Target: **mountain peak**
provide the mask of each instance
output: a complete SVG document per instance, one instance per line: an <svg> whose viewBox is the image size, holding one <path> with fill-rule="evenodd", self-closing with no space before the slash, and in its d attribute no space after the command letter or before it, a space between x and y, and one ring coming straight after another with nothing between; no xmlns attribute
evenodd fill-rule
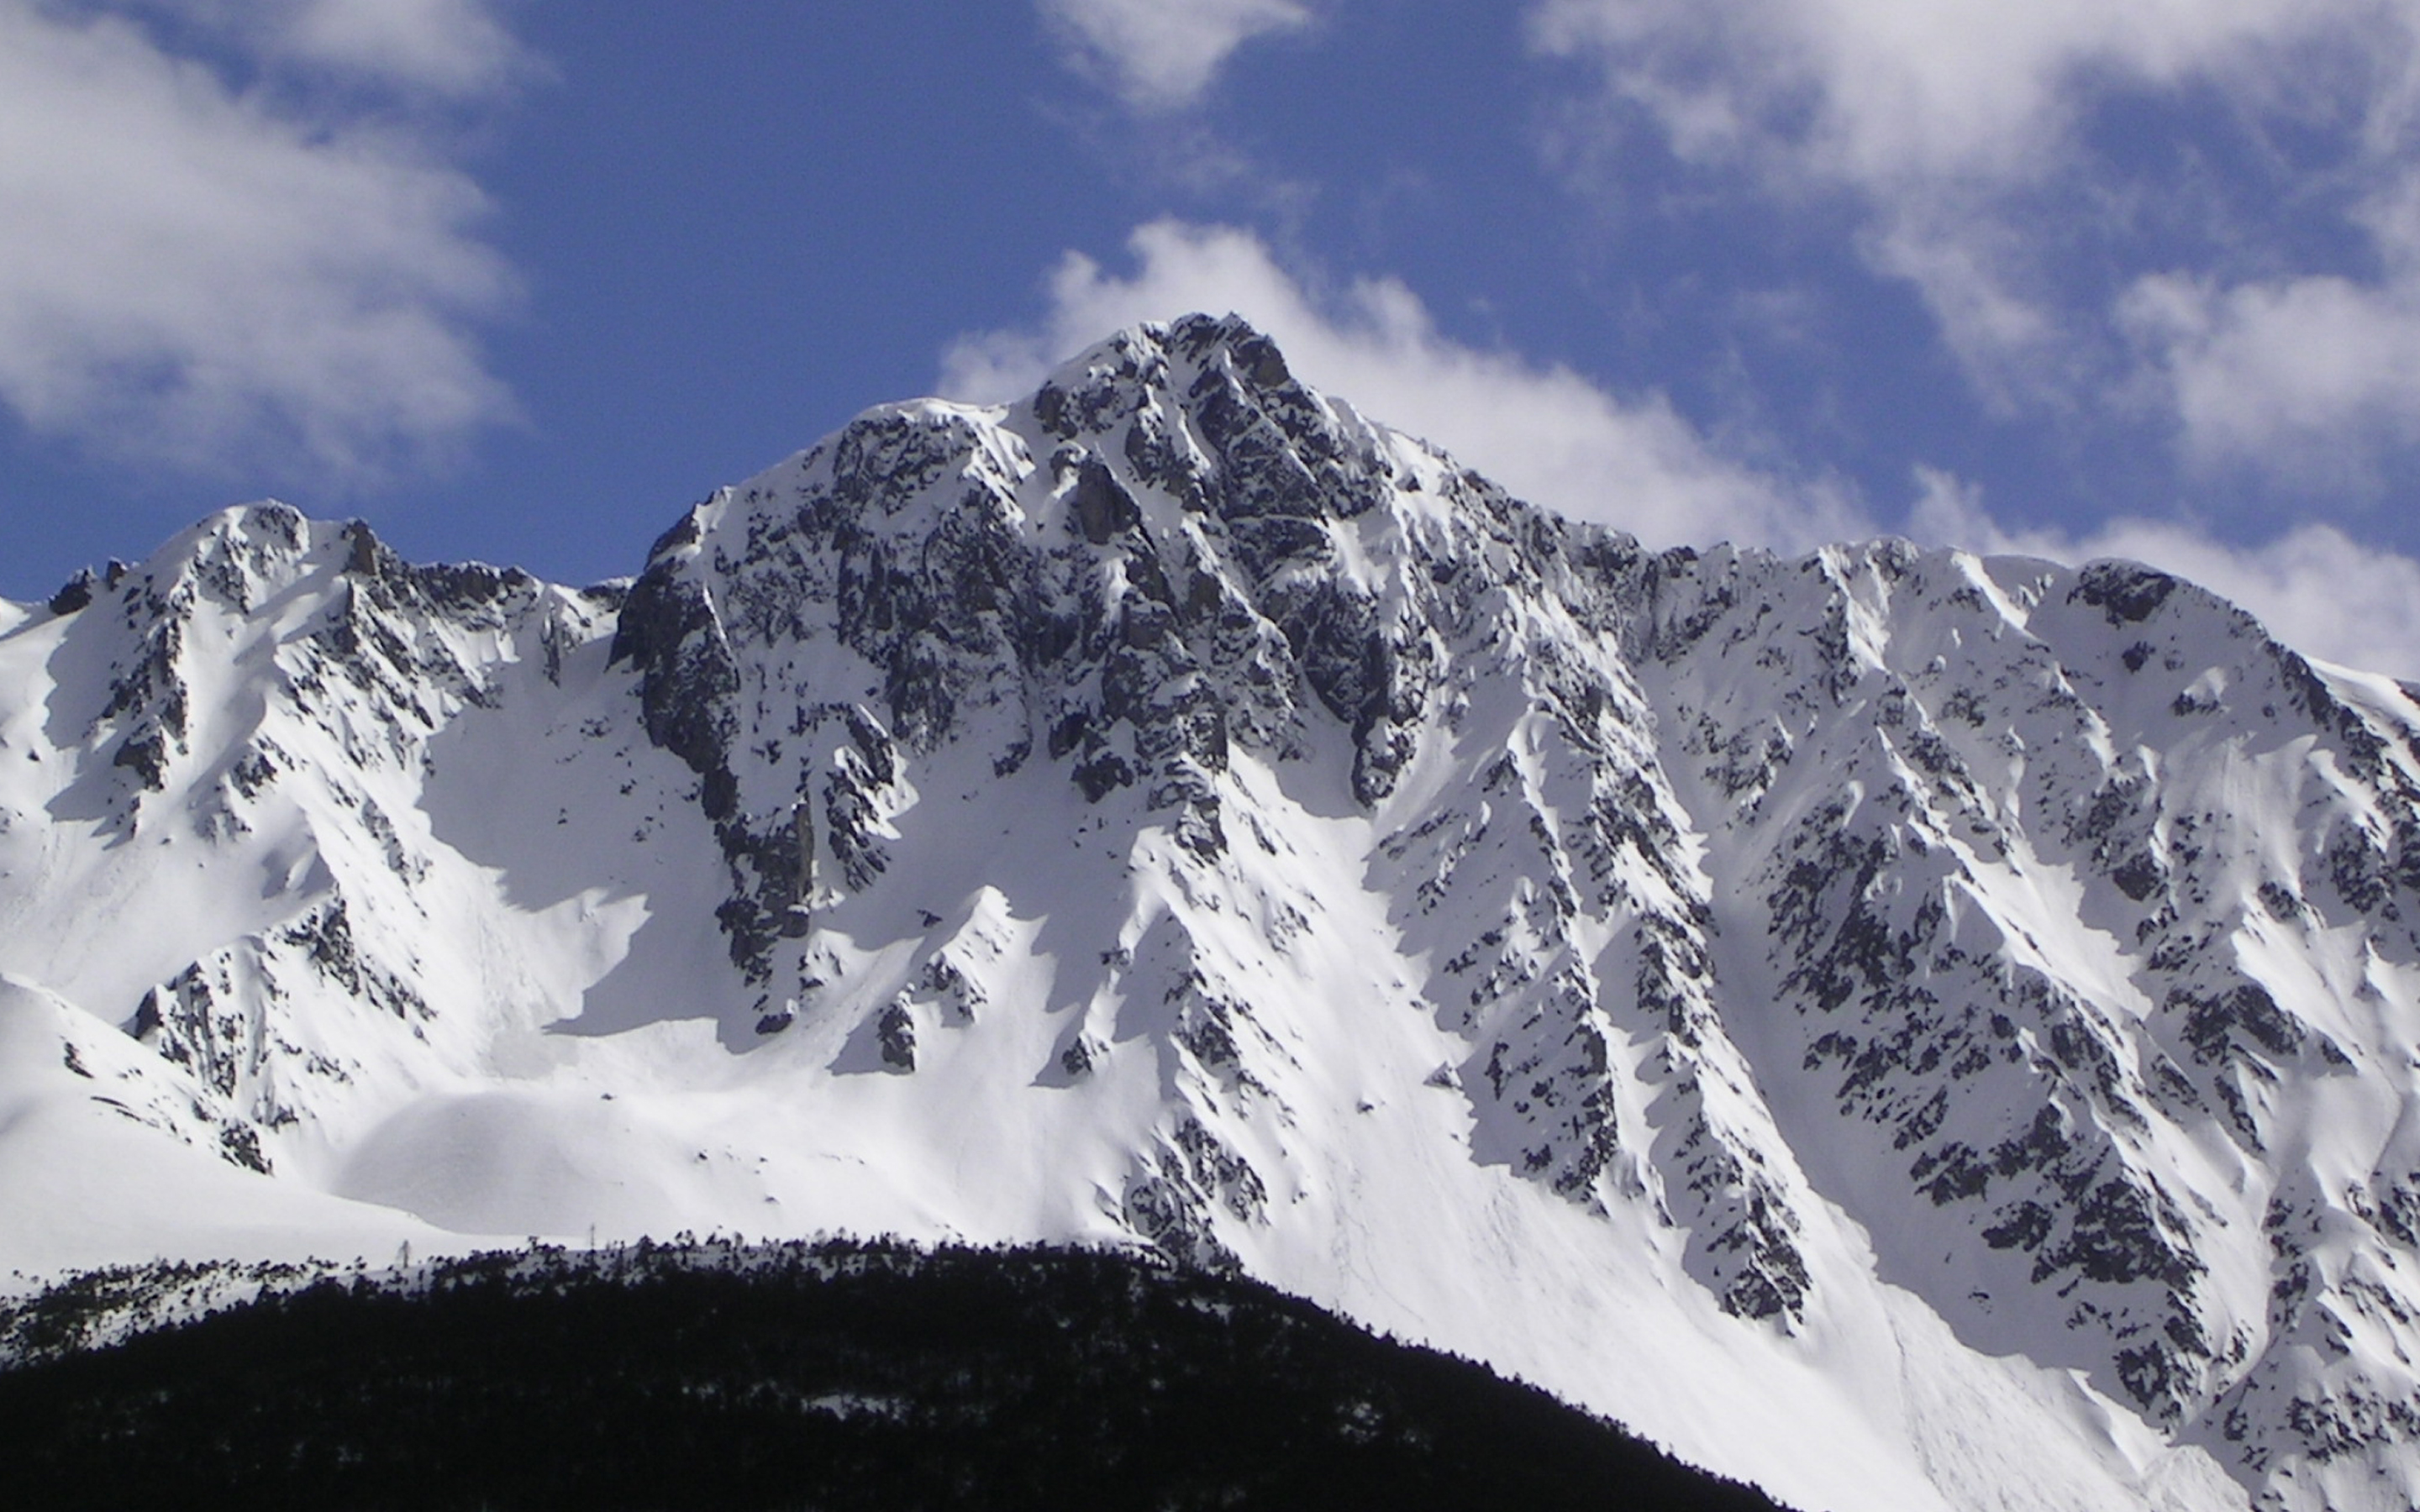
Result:
<svg viewBox="0 0 2420 1512"><path fill-rule="evenodd" d="M1190 378L1210 368L1224 370L1258 391L1279 391L1293 385L1293 377L1274 340L1233 313L1218 317L1194 312L1165 323L1146 322L1122 330L1059 366L1045 386L1063 392L1082 388L1104 373L1131 381L1165 383L1171 373L1182 371Z"/></svg>

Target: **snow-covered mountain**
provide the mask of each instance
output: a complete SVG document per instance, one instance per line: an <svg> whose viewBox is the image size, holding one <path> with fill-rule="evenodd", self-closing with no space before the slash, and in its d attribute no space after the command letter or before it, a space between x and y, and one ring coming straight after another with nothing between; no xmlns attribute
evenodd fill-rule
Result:
<svg viewBox="0 0 2420 1512"><path fill-rule="evenodd" d="M1434 450L1295 381L1274 346L1238 321L1194 318L1116 336L1009 408L892 405L682 517L630 582L569 591L506 570L408 565L367 531L249 506L0 621L0 1261L30 1274L158 1254L369 1253L527 1235L865 1232L1134 1243L1263 1276L1371 1323L1489 1359L1805 1507L2409 1508L2420 1489L2420 705L2394 682L2306 661L2211 594L2151 571L1864 545L1794 560L1728 548L1664 553L1527 507Z"/></svg>

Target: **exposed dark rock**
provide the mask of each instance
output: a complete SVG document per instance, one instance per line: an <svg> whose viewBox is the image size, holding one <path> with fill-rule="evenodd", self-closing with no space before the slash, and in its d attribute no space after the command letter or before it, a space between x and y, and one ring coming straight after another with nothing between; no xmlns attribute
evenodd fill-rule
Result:
<svg viewBox="0 0 2420 1512"><path fill-rule="evenodd" d="M2167 574L2126 562L2106 561L2090 563L2078 573L2071 597L2102 609L2113 627L2145 621L2165 602L2180 581Z"/></svg>
<svg viewBox="0 0 2420 1512"><path fill-rule="evenodd" d="M1069 503L1086 540L1096 547L1106 545L1117 534L1140 526L1140 517L1133 499L1107 467L1090 456L1082 464Z"/></svg>
<svg viewBox="0 0 2420 1512"><path fill-rule="evenodd" d="M52 614L62 616L75 613L89 606L95 596L96 581L91 570L81 569L47 601Z"/></svg>
<svg viewBox="0 0 2420 1512"><path fill-rule="evenodd" d="M884 1008L876 1026L878 1049L884 1065L897 1072L913 1072L917 1064L917 1038L914 1021L905 1004L893 1003Z"/></svg>

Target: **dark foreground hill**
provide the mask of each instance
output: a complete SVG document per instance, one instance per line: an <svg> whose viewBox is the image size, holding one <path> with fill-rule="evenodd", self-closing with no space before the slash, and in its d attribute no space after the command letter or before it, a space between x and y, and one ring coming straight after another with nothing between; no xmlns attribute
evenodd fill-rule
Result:
<svg viewBox="0 0 2420 1512"><path fill-rule="evenodd" d="M1373 1335L1261 1284L1096 1252L942 1250L848 1242L745 1248L675 1245L582 1254L539 1249L444 1263L402 1283L351 1275L271 1288L252 1302L101 1349L73 1347L90 1329L210 1288L190 1267L91 1276L0 1316L0 1335L26 1363L0 1374L0 1444L8 1445L8 1504L19 1508L240 1505L273 1508L1569 1507L1625 1512L1774 1508L1761 1493L1680 1464L1621 1430L1474 1363Z"/></svg>

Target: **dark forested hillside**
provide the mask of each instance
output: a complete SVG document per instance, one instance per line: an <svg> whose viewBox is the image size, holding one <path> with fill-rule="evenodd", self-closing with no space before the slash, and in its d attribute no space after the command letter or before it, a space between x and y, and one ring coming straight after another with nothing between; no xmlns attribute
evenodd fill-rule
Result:
<svg viewBox="0 0 2420 1512"><path fill-rule="evenodd" d="M87 1327L194 1286L193 1270L112 1273L0 1313L0 1333L23 1363L0 1374L0 1443L8 1445L8 1504L18 1507L136 1506L607 1508L1203 1507L1773 1508L1762 1494L1682 1466L1615 1427L1469 1362L1376 1337L1259 1284L1095 1252L944 1250L845 1242L766 1247L655 1246L585 1254L539 1249L438 1265L406 1282L329 1277L102 1349L73 1347Z"/></svg>

